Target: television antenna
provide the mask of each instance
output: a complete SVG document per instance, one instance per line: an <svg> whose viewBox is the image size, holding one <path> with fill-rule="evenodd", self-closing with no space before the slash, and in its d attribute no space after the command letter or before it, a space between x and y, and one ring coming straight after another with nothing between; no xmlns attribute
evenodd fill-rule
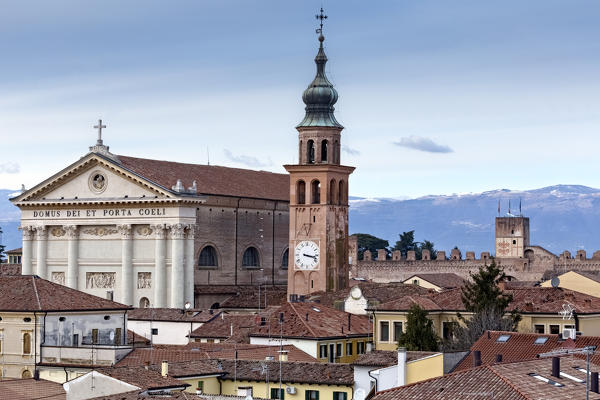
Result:
<svg viewBox="0 0 600 400"><path fill-rule="evenodd" d="M568 355L586 355L586 400L589 400L590 376L590 356L594 354L595 350L594 346L585 346L584 348L572 349L560 349L545 353L542 353L538 355L541 358L556 357Z"/></svg>
<svg viewBox="0 0 600 400"><path fill-rule="evenodd" d="M561 315L563 320L569 320L573 318L573 312L575 311L575 307L571 304L570 303L566 303L562 305L563 310L559 311L558 314Z"/></svg>

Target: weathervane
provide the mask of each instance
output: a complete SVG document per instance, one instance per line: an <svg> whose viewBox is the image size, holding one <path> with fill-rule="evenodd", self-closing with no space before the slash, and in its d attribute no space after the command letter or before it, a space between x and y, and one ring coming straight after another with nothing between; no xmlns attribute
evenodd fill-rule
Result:
<svg viewBox="0 0 600 400"><path fill-rule="evenodd" d="M316 29L316 33L322 35L323 25L323 21L329 17L326 15L324 15L324 11L322 7L320 9L320 14L316 15L315 16L317 20L320 20L320 28Z"/></svg>

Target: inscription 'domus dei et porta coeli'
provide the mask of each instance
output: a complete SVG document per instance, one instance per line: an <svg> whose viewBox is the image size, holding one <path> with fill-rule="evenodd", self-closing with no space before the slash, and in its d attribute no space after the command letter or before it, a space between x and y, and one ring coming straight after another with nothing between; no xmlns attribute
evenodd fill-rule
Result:
<svg viewBox="0 0 600 400"><path fill-rule="evenodd" d="M104 218L127 217L167 216L168 208L123 208L121 209L83 209L61 210L36 210L30 211L30 218L37 219L92 218Z"/></svg>

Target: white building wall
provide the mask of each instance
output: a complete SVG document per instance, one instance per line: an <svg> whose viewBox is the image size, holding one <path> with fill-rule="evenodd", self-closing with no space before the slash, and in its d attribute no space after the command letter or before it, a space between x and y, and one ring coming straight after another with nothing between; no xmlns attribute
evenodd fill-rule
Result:
<svg viewBox="0 0 600 400"><path fill-rule="evenodd" d="M317 349L317 344L314 340L291 339L285 339L285 338L281 341L276 338L250 337L250 344L268 345L275 346L279 346L280 344L287 345L293 345L299 349L310 355L315 358L318 358Z"/></svg>
<svg viewBox="0 0 600 400"><path fill-rule="evenodd" d="M156 321L145 321L128 319L128 329L150 340L155 344L185 345L189 343L189 339L187 336L195 329L203 325L202 323L178 322ZM151 332L152 328L158 329L158 335L154 335L151 339Z"/></svg>

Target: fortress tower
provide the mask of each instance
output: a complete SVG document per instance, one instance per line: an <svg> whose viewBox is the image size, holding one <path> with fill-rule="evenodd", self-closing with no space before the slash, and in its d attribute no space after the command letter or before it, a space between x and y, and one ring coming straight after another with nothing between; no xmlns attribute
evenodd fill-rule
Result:
<svg viewBox="0 0 600 400"><path fill-rule="evenodd" d="M315 60L317 71L315 78L303 94L306 114L303 120L296 128L299 133L299 163L295 165L285 165L286 170L290 173L290 203L289 246L291 254L288 271L288 298L298 295L304 295L319 291L331 291L347 287L349 278L348 263L348 178L355 168L340 165L340 138L343 127L334 117L334 105L338 98L337 92L327 78L325 72L326 57L323 46L324 38L322 28L318 30L320 46ZM326 18L321 11L320 20Z"/></svg>
<svg viewBox="0 0 600 400"><path fill-rule="evenodd" d="M495 253L497 258L523 258L525 248L529 246L530 233L529 224L529 218L521 216L507 216L505 217L497 217L495 225L496 246Z"/></svg>

